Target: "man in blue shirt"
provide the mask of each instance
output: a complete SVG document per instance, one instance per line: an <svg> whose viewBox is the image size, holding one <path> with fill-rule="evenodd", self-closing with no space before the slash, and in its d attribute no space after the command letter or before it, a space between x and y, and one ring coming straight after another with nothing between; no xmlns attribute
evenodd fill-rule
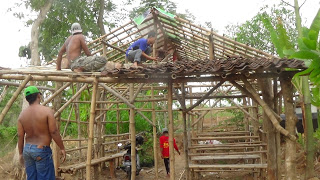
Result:
<svg viewBox="0 0 320 180"><path fill-rule="evenodd" d="M133 66L137 68L138 66L139 63L140 65L143 61L150 60L157 61L157 57L148 56L150 55L151 49L150 45L151 45L155 42L156 38L156 35L154 31L152 31L148 33L148 35L147 39L143 38L140 39L136 41L127 49L126 53L126 57L130 62L134 63Z"/></svg>

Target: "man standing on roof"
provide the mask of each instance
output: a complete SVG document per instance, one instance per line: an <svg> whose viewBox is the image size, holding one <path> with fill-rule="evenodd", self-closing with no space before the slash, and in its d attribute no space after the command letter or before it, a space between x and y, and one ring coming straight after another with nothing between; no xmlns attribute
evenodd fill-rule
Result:
<svg viewBox="0 0 320 180"><path fill-rule="evenodd" d="M157 61L159 59L156 57L149 56L149 55L151 52L151 45L153 45L156 39L156 33L153 31L152 31L148 33L148 35L147 39L143 38L140 39L136 41L132 44L129 47L126 51L126 57L128 60L129 61L133 63L133 67L138 67L138 64L140 64L148 59L149 60Z"/></svg>
<svg viewBox="0 0 320 180"><path fill-rule="evenodd" d="M71 68L72 71L79 72L101 71L107 62L106 58L101 56L92 56L92 55L88 48L86 44L84 35L82 34L82 30L80 24L78 23L73 23L71 27L71 29L72 35L68 37L59 52L57 60L57 64L56 68L57 70L61 70L61 63L63 54L66 52L67 57L68 61L68 68ZM81 53L82 49L87 56L81 57Z"/></svg>
<svg viewBox="0 0 320 180"><path fill-rule="evenodd" d="M163 128L162 131L162 136L160 138L160 146L161 158L165 159L164 160L165 168L166 168L167 176L170 176L170 171L169 150L169 137L168 130L167 128ZM175 149L178 153L180 156L180 152L176 144L175 138L174 140L173 138L174 143L174 147Z"/></svg>
<svg viewBox="0 0 320 180"><path fill-rule="evenodd" d="M62 164L65 160L66 156L65 148L62 141L61 137L59 133L53 111L48 107L40 105L41 98L41 94L38 89L34 86L30 86L25 89L25 99L29 102L29 106L20 113L18 120L18 143L19 155L20 163L25 165L27 177L27 180L55 180L55 172L50 145L52 138L59 147L61 151L62 157Z"/></svg>

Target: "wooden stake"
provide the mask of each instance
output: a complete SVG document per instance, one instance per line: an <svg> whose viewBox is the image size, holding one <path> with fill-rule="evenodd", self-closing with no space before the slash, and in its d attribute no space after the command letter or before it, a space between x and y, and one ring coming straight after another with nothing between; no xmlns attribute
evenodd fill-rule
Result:
<svg viewBox="0 0 320 180"><path fill-rule="evenodd" d="M0 124L1 124L5 116L14 102L17 98L20 93L24 88L28 82L32 79L32 76L30 75L28 75L22 83L17 89L12 96L2 111L0 115Z"/></svg>
<svg viewBox="0 0 320 180"><path fill-rule="evenodd" d="M95 80L93 82L93 88L92 92L90 113L89 128L88 146L87 156L86 167L86 180L91 180L91 161L92 155L93 137L93 133L95 114L96 98L98 86L98 82L96 77ZM87 85L83 86L84 87L88 86Z"/></svg>

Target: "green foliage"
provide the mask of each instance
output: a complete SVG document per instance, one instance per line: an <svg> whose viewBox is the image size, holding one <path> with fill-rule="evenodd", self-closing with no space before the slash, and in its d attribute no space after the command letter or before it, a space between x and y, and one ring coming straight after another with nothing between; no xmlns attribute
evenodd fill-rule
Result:
<svg viewBox="0 0 320 180"><path fill-rule="evenodd" d="M144 139L145 139L144 143L141 147L141 151L139 151L140 161L141 166L144 167L152 167L154 164L153 147L153 136L152 132L147 132L146 134L145 132Z"/></svg>
<svg viewBox="0 0 320 180"><path fill-rule="evenodd" d="M141 14L142 14L149 9L153 7L155 7L163 9L168 12L174 14L176 11L177 7L175 3L169 0L141 0L139 6L134 8L133 9L130 13L129 17L133 18ZM131 0L128 0L129 5L130 4L134 1Z"/></svg>
<svg viewBox="0 0 320 180"><path fill-rule="evenodd" d="M8 127L6 126L0 125L0 156L2 156L6 154L10 149L14 148L16 144L18 139L17 132L17 127L15 126Z"/></svg>
<svg viewBox="0 0 320 180"><path fill-rule="evenodd" d="M305 142L303 137L301 133L298 133L298 137L297 141L305 150Z"/></svg>
<svg viewBox="0 0 320 180"><path fill-rule="evenodd" d="M319 107L320 105L320 98L319 94L320 82L320 53L319 48L318 37L320 29L320 8L310 27L310 29L306 28L303 28L303 34L301 38L299 40L299 50L291 54L290 58L294 58L303 60L307 62L312 62L310 63L305 63L309 66L308 69L300 73L297 73L294 78L299 80L299 76L304 75L309 75L310 82L311 81L315 86L312 90L312 98L311 100L312 104ZM296 79L295 83L296 85L300 81Z"/></svg>
<svg viewBox="0 0 320 180"><path fill-rule="evenodd" d="M271 54L282 54L282 50L276 48L275 46L280 47L287 47L285 48L280 48L284 50L292 48L297 38L297 33L295 27L294 12L286 8L284 5L280 4L280 5L269 8L268 6L263 7L259 13L251 19L242 24L238 25L229 25L226 27L229 37L234 38L238 41L247 44L252 47L262 50Z"/></svg>
<svg viewBox="0 0 320 180"><path fill-rule="evenodd" d="M28 59L32 58L31 57L31 52L30 45L26 45L28 46L20 46L19 51L19 57L26 57Z"/></svg>

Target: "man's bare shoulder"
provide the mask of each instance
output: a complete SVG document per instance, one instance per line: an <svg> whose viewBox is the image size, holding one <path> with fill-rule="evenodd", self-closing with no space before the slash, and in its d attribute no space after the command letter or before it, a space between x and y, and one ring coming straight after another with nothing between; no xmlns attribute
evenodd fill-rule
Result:
<svg viewBox="0 0 320 180"><path fill-rule="evenodd" d="M49 107L41 105L40 105L42 110L46 112L47 113L53 114L54 112L54 110Z"/></svg>

